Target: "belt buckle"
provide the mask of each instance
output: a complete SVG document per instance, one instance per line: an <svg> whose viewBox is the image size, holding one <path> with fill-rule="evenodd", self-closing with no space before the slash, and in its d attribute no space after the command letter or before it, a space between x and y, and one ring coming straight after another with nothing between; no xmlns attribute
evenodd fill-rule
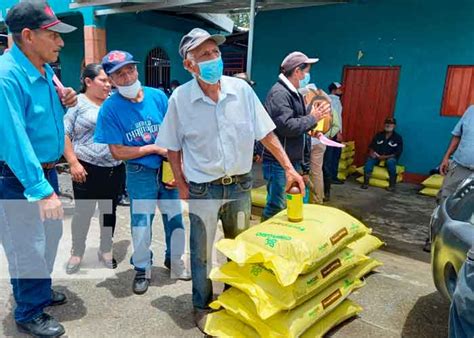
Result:
<svg viewBox="0 0 474 338"><path fill-rule="evenodd" d="M233 181L232 177L225 175L227 176L224 176L221 180L222 185L229 185L233 183Z"/></svg>

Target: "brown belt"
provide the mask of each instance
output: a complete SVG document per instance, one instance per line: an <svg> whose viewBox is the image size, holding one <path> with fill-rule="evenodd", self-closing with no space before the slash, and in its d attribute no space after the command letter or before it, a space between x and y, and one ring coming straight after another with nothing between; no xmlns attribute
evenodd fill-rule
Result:
<svg viewBox="0 0 474 338"><path fill-rule="evenodd" d="M225 176L210 182L210 184L215 185L229 185L238 183L246 179L251 175L247 173L247 174L231 176Z"/></svg>
<svg viewBox="0 0 474 338"><path fill-rule="evenodd" d="M57 163L58 162L50 162L48 163L42 163L41 165L43 169L49 170L55 168L55 167Z"/></svg>

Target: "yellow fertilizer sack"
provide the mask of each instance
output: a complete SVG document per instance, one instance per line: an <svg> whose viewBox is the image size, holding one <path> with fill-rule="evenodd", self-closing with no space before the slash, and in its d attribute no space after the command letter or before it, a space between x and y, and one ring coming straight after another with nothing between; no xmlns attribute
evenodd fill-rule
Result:
<svg viewBox="0 0 474 338"><path fill-rule="evenodd" d="M443 184L444 178L442 175L436 174L434 175L433 175L428 178L421 183L424 186L428 188L440 189L441 188Z"/></svg>
<svg viewBox="0 0 474 338"><path fill-rule="evenodd" d="M344 160L341 159L339 162L338 166L338 170L345 170L349 168L352 164L354 162L354 158L352 157Z"/></svg>
<svg viewBox="0 0 474 338"><path fill-rule="evenodd" d="M260 337L259 335L253 328L234 317L230 315L224 310L216 312L210 313L207 317L207 319L204 331L209 335L214 337L231 338L256 338Z"/></svg>
<svg viewBox="0 0 474 338"><path fill-rule="evenodd" d="M342 150L342 153L350 152L355 151L355 141L351 141L347 142L343 142L343 144L345 144L345 146Z"/></svg>
<svg viewBox="0 0 474 338"><path fill-rule="evenodd" d="M335 309L325 316L310 328L302 334L301 338L318 338L322 337L332 329L349 319L356 316L361 313L363 309L359 305L352 301L348 299L346 299Z"/></svg>
<svg viewBox="0 0 474 338"><path fill-rule="evenodd" d="M261 263L267 268L274 272L279 283L284 286L292 285L299 275L310 272L320 265L332 254L340 250L355 240L369 233L370 229L349 214L335 208L311 204L303 205L304 221L296 223L288 222L287 211L283 211L268 220L245 231L234 239L223 239L216 244L217 249L230 259L239 264L252 263Z"/></svg>
<svg viewBox="0 0 474 338"><path fill-rule="evenodd" d="M348 245L348 248L352 249L354 253L354 254L363 255L368 255L383 246L385 244L380 239L375 236L371 235L366 235L359 239Z"/></svg>
<svg viewBox="0 0 474 338"><path fill-rule="evenodd" d="M357 167L355 165L351 165L348 169L348 175L350 175L356 172L357 171Z"/></svg>
<svg viewBox="0 0 474 338"><path fill-rule="evenodd" d="M252 189L251 191L251 195L252 205L259 207L265 207L266 203L267 194L267 190L265 185L262 186L257 188Z"/></svg>
<svg viewBox="0 0 474 338"><path fill-rule="evenodd" d="M339 171L338 174L337 178L340 180L345 181L347 179L348 173L347 171Z"/></svg>
<svg viewBox="0 0 474 338"><path fill-rule="evenodd" d="M292 309L317 294L335 281L341 278L357 265L369 262L369 258L363 255L355 255L352 249L346 248L331 257L327 262L315 270L307 274L299 276L293 284L285 287L279 284L274 274L259 264L251 264L239 265L234 262L229 262L219 268L216 268L211 271L210 278L214 281L222 282L230 285L246 293L252 301L260 318L266 319L283 310Z"/></svg>
<svg viewBox="0 0 474 338"><path fill-rule="evenodd" d="M371 186L382 188L388 188L389 186L389 181L387 180L383 180L375 178L370 178L369 183L370 187ZM403 181L403 177L402 175L398 175L397 178L397 182L399 183ZM364 177L360 177L355 180L360 183L363 183L364 181Z"/></svg>
<svg viewBox="0 0 474 338"><path fill-rule="evenodd" d="M341 155L340 159L342 160L346 160L354 157L355 153L355 151L353 151L349 152L341 153Z"/></svg>
<svg viewBox="0 0 474 338"><path fill-rule="evenodd" d="M363 282L355 276L358 274L356 269L343 278L333 283L319 294L292 310L280 312L268 319L264 320L259 317L252 301L245 293L235 288L231 288L220 295L217 300L210 304L210 308L217 309L223 307L228 313L247 324L251 326L263 337L299 337L301 334L334 309L347 298L352 291L363 286Z"/></svg>
<svg viewBox="0 0 474 338"><path fill-rule="evenodd" d="M434 188L427 188L429 187L422 189L419 193L424 195L433 197L437 197L438 194L440 189Z"/></svg>
<svg viewBox="0 0 474 338"><path fill-rule="evenodd" d="M382 180L388 180L389 178L389 174L387 169L379 166L375 166L372 174L371 177L375 179ZM397 166L396 168L397 175L399 175L405 172L405 167L401 166ZM362 175L364 175L364 166L357 168L357 172L361 174Z"/></svg>

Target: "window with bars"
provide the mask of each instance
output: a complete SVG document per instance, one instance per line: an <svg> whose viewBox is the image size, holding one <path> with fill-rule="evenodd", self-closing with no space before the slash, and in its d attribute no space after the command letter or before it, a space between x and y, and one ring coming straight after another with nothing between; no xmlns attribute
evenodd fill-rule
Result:
<svg viewBox="0 0 474 338"><path fill-rule="evenodd" d="M441 113L442 116L462 116L467 108L474 103L474 66L457 66L453 65L448 67L444 92Z"/></svg>
<svg viewBox="0 0 474 338"><path fill-rule="evenodd" d="M146 85L151 87L158 88L162 85L165 89L169 89L170 85L170 60L167 54L160 48L153 48L148 54L146 62Z"/></svg>

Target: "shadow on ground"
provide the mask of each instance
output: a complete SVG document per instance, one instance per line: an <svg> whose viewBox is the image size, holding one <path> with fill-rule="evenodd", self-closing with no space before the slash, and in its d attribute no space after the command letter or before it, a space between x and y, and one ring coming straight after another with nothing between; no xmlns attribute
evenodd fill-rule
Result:
<svg viewBox="0 0 474 338"><path fill-rule="evenodd" d="M113 277L109 278L95 285L99 288L105 288L110 291L113 297L118 298L123 298L133 296L132 286L133 280L135 276L135 270L131 269L126 271L118 273ZM157 287L161 287L167 285L175 284L176 280L170 278L168 269L161 267L152 267L152 276L150 284L150 288Z"/></svg>
<svg viewBox="0 0 474 338"><path fill-rule="evenodd" d="M87 310L82 299L75 293L69 290L66 286L54 286L54 290L64 293L69 301L66 304L58 306L45 308L45 312L55 317L58 321L63 323L83 319L87 314ZM18 332L16 326L12 312L3 320L2 324L4 329L3 335L9 337L27 337L29 336ZM14 303L13 297L9 300L13 305Z"/></svg>
<svg viewBox="0 0 474 338"><path fill-rule="evenodd" d="M442 337L447 337L448 333L447 329L448 325L449 311L450 304L447 300L443 298L439 292L434 292L430 294L419 298L413 308L409 313L405 322L402 333L402 337L407 338L416 338L425 337L429 338ZM420 323L424 323L424 325L420 325Z"/></svg>
<svg viewBox="0 0 474 338"><path fill-rule="evenodd" d="M188 305L192 303L192 294L183 294L177 297L163 296L151 302L151 305L156 308L162 312L167 313L170 319L174 321L175 324L184 330L190 330L195 328L192 308Z"/></svg>

